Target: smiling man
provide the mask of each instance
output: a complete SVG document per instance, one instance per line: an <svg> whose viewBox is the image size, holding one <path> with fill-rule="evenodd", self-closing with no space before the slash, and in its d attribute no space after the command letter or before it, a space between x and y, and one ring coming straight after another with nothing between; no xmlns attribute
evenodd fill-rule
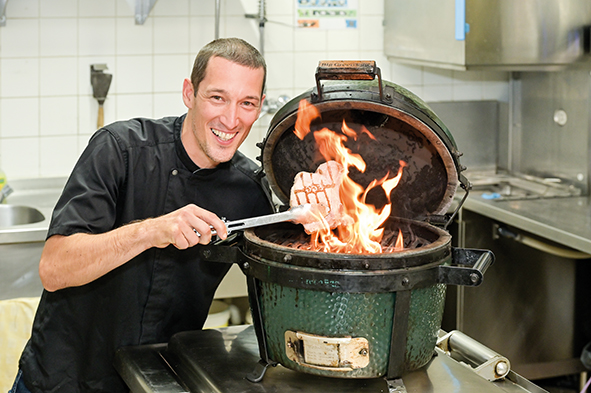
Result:
<svg viewBox="0 0 591 393"><path fill-rule="evenodd" d="M209 62L205 76L201 80L198 72L194 72L191 81L185 79L183 87L183 99L185 104L189 109L187 120L184 124L182 138L184 145L189 146L188 152L193 161L202 168L211 168L222 162L229 161L247 136L252 124L258 117L264 96L260 90L261 86L260 82L266 77L264 68L251 69L221 57L212 57ZM193 86L200 86L196 91Z"/></svg>
<svg viewBox="0 0 591 393"><path fill-rule="evenodd" d="M183 81L182 98L188 110L186 115L155 120L140 118L111 124L97 131L77 163L54 210L39 268L44 289L29 342L23 353L13 392L124 392L128 390L112 365L115 351L122 346L167 342L174 333L202 328L215 291L230 265L201 261L194 246L211 241L213 227L221 238L226 238L226 227L219 217L238 219L271 213L273 209L266 182L255 174L257 166L238 151L261 111L266 73L265 61L258 51L242 39L215 39L197 54L191 78Z"/></svg>

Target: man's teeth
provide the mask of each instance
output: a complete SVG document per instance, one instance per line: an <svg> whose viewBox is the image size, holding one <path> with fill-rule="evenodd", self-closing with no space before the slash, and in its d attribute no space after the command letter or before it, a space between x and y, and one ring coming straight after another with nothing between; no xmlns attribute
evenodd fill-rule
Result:
<svg viewBox="0 0 591 393"><path fill-rule="evenodd" d="M225 141L231 140L235 135L235 133L227 133L211 128L212 131L216 136Z"/></svg>

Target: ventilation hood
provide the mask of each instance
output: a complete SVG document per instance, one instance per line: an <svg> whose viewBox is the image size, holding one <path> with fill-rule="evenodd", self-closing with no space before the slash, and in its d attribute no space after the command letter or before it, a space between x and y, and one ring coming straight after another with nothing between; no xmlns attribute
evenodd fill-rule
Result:
<svg viewBox="0 0 591 393"><path fill-rule="evenodd" d="M589 58L589 27L591 23L591 0L429 0L385 0L384 43L385 52L391 61L459 70L476 69L489 69L515 71L560 69L577 62L586 62Z"/></svg>

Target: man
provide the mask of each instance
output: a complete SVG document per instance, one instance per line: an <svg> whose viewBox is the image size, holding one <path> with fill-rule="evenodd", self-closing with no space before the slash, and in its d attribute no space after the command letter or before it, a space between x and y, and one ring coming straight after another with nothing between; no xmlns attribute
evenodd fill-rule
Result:
<svg viewBox="0 0 591 393"><path fill-rule="evenodd" d="M55 208L40 263L39 272L45 288L35 320L31 337L23 353L15 386L17 392L122 392L128 390L112 365L115 351L123 346L165 342L178 331L201 329L216 288L230 265L200 261L194 245L209 243L213 227L221 239L227 238L226 227L220 218L237 219L273 212L268 190L255 175L256 165L237 151L260 113L266 74L265 61L256 49L241 39L218 39L205 46L197 55L190 80L184 79L182 95L188 113L178 118L138 119L114 123L96 132L76 165Z"/></svg>

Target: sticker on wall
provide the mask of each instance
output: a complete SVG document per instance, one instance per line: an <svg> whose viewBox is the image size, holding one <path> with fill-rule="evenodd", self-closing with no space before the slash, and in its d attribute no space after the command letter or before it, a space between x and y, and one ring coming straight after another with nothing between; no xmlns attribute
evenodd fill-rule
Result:
<svg viewBox="0 0 591 393"><path fill-rule="evenodd" d="M356 29L358 25L358 0L296 0L296 26L303 28L314 28L327 30L330 29Z"/></svg>

